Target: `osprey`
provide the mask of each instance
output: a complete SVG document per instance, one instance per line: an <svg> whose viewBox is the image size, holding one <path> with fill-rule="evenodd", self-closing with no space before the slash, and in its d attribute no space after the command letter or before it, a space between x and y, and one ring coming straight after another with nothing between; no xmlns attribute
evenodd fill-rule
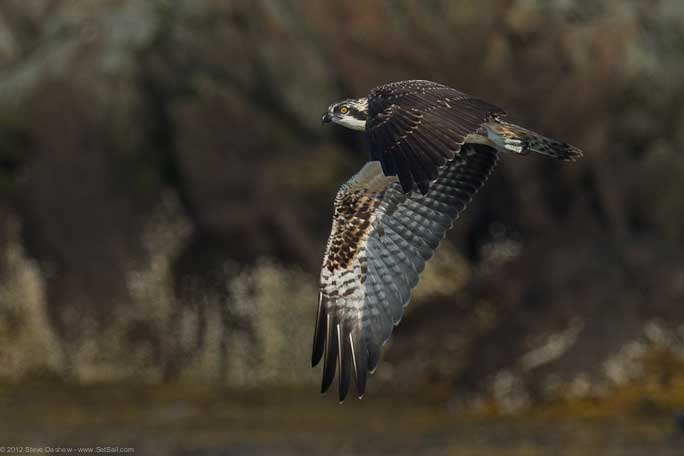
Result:
<svg viewBox="0 0 684 456"><path fill-rule="evenodd" d="M339 369L339 398L342 402L347 396L353 374L359 399L364 395L368 373L373 373L379 361L381 347L390 337L393 326L398 324L426 263L455 220L486 181L502 152L524 155L533 152L565 161L574 161L583 155L579 149L502 120L506 113L496 106L435 82L412 80L391 83L377 87L365 98L345 100L332 104L322 118L323 123L333 122L351 129L364 131L370 147L370 161L355 175L341 187L335 199L332 229L327 244L321 273L319 299L313 343L312 366L324 359L321 392L327 391Z"/></svg>

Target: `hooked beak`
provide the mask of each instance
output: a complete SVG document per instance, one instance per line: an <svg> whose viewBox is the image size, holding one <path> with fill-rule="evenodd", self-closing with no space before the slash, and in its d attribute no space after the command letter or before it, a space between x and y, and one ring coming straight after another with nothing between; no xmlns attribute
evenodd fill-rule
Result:
<svg viewBox="0 0 684 456"><path fill-rule="evenodd" d="M332 117L330 113L331 112L326 112L322 117L321 119L321 123L322 125L328 123L329 123L332 121Z"/></svg>

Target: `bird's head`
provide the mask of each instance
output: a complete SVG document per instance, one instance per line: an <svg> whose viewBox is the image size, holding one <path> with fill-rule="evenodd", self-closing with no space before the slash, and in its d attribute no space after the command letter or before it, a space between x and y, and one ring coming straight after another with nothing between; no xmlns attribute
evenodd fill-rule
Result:
<svg viewBox="0 0 684 456"><path fill-rule="evenodd" d="M322 123L326 123L333 122L348 128L361 131L365 130L366 122L368 115L368 102L367 98L360 98L358 99L347 99L330 105L327 111L322 117Z"/></svg>

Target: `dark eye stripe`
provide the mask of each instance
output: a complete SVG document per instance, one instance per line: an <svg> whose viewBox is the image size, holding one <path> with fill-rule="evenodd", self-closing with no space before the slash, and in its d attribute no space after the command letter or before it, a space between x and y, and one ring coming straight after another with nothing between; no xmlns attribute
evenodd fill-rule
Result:
<svg viewBox="0 0 684 456"><path fill-rule="evenodd" d="M359 110L355 108L351 108L349 112L357 117L362 117L363 115L362 111Z"/></svg>

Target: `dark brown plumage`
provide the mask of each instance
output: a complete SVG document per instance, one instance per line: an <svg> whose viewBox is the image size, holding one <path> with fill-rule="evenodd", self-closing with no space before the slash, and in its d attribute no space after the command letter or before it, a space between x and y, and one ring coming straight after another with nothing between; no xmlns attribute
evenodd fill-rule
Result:
<svg viewBox="0 0 684 456"><path fill-rule="evenodd" d="M426 193L430 182L437 177L438 169L457 154L469 134L486 134L482 125L498 116L506 115L503 110L491 104L435 82L417 80L391 83L373 89L368 96L368 117L366 125L366 134L369 140L371 159L380 161L385 175L397 175L405 192L411 191L415 184L422 193Z"/></svg>

